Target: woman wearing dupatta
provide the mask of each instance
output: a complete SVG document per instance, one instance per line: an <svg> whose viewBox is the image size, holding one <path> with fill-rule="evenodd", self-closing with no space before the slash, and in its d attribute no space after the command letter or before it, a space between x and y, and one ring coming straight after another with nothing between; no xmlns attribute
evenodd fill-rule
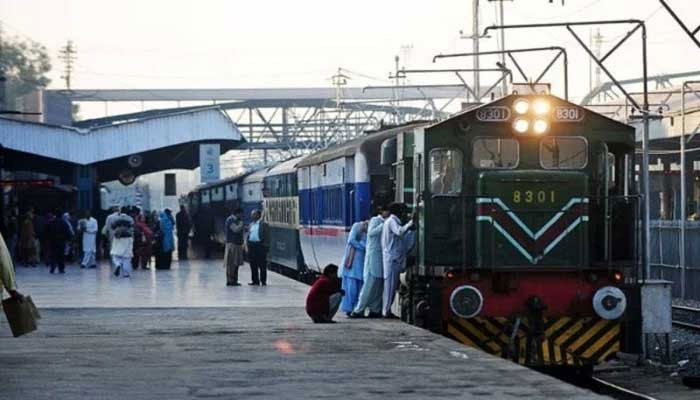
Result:
<svg viewBox="0 0 700 400"><path fill-rule="evenodd" d="M367 237L367 221L363 221L353 224L351 229L346 246L341 267L340 275L342 278L342 288L346 293L341 302L341 310L348 315L352 312L358 302L359 294L363 284L364 261Z"/></svg>
<svg viewBox="0 0 700 400"><path fill-rule="evenodd" d="M174 236L173 234L175 222L173 218L171 210L166 208L160 215L160 219L159 223L161 238L161 245L160 249L161 257L160 256L161 265L155 267L162 269L169 269L172 261L172 253L174 250Z"/></svg>

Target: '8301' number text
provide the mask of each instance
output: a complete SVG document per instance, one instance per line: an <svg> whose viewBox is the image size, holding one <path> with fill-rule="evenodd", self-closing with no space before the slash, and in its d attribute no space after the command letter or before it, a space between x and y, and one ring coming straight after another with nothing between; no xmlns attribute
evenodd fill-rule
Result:
<svg viewBox="0 0 700 400"><path fill-rule="evenodd" d="M543 190L537 191L528 190L524 191L517 190L513 192L512 199L513 203L554 203L556 198L554 190L547 191Z"/></svg>

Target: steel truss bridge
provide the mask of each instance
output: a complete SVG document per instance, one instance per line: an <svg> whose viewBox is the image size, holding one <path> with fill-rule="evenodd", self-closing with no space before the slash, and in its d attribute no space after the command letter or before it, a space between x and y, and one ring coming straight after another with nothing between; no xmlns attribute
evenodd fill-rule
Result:
<svg viewBox="0 0 700 400"><path fill-rule="evenodd" d="M367 130L376 129L383 124L401 123L417 120L437 119L446 117L445 108L467 94L467 89L462 85L434 85L430 87L398 87L389 89L371 90L360 88L236 89L192 89L122 90L87 90L55 91L68 97L73 103L92 102L132 102L146 111L81 121L74 124L80 127L101 126L199 108L216 106L226 111L239 128L247 141L242 148L254 150L282 150L290 152L319 149L333 143L354 138ZM149 109L149 103L173 102L177 107L165 109ZM180 107L181 102L196 102L196 106Z"/></svg>

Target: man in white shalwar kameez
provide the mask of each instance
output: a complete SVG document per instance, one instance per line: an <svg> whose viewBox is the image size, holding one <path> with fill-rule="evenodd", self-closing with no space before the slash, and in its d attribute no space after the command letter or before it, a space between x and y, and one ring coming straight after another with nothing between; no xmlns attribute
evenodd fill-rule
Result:
<svg viewBox="0 0 700 400"><path fill-rule="evenodd" d="M406 232L410 229L413 224L412 220L402 226L400 216L405 215L405 206L400 203L393 203L389 206L390 216L383 224L381 241L382 247L384 279L384 288L382 309L382 313L385 318L399 318L390 311L395 297L395 293L398 286L400 273L405 269L406 257L406 246L404 242Z"/></svg>
<svg viewBox="0 0 700 400"><path fill-rule="evenodd" d="M81 268L96 268L96 237L98 230L98 224L95 218L91 216L90 211L86 211L84 218L80 221L78 226L80 231L82 232L82 240L83 258L81 264Z"/></svg>
<svg viewBox="0 0 700 400"><path fill-rule="evenodd" d="M369 318L378 318L382 316L382 297L384 281L384 272L383 267L381 238L383 225L386 219L390 215L388 209L384 206L379 206L379 214L370 219L367 230L367 239L363 275L364 283L360 292L359 302L351 314L350 318L362 318L365 314L365 309L369 308Z"/></svg>
<svg viewBox="0 0 700 400"><path fill-rule="evenodd" d="M114 275L118 277L121 275L125 278L129 278L131 271L131 262L133 255L134 220L127 214L127 207L123 207L121 211L117 217L113 219L112 225L110 229L113 236L110 253L114 267L115 265Z"/></svg>

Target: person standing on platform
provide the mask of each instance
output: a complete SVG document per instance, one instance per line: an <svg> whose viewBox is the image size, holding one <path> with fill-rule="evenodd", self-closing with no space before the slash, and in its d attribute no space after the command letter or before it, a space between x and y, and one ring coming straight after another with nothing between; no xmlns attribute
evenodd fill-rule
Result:
<svg viewBox="0 0 700 400"><path fill-rule="evenodd" d="M96 268L96 238L98 230L98 224L96 219L92 217L90 211L85 211L84 218L79 221L79 229L82 234L82 246L83 256L81 264L81 268Z"/></svg>
<svg viewBox="0 0 700 400"><path fill-rule="evenodd" d="M17 291L15 278L15 274L13 262L2 235L0 235L0 299L2 296L2 288L4 287L11 297L16 299L20 299L24 296Z"/></svg>
<svg viewBox="0 0 700 400"><path fill-rule="evenodd" d="M172 261L172 254L174 250L174 237L173 233L175 222L170 209L166 208L160 215L159 225L161 237L160 258L161 262L160 269L170 269ZM158 268L157 264L156 268Z"/></svg>
<svg viewBox="0 0 700 400"><path fill-rule="evenodd" d="M111 248L113 236L112 227L113 222L119 215L119 208L113 207L112 213L107 216L105 220L105 224L102 230L102 234L104 238L105 246L105 254L110 254L110 264L112 259L111 256Z"/></svg>
<svg viewBox="0 0 700 400"><path fill-rule="evenodd" d="M133 256L133 251L134 223L133 218L128 215L128 207L123 207L118 215L112 219L110 230L112 233L112 241L110 253L112 258L112 264L115 266L114 275L118 277L121 276L129 279L131 271L131 263Z"/></svg>
<svg viewBox="0 0 700 400"><path fill-rule="evenodd" d="M146 222L144 215L140 214L135 217L134 232L135 232L134 239L134 251L133 268L136 269L140 267L145 270L149 269L148 265L152 256L154 235L153 232Z"/></svg>
<svg viewBox="0 0 700 400"><path fill-rule="evenodd" d="M312 319L314 323L336 323L332 319L338 310L342 297L346 293L341 289L338 277L338 266L333 264L328 264L323 270L322 274L312 285L307 295L306 302L306 311L308 316Z"/></svg>
<svg viewBox="0 0 700 400"><path fill-rule="evenodd" d="M383 225L385 221L390 215L388 209L384 206L379 206L378 214L370 219L367 230L367 239L365 259L363 273L363 285L360 291L359 300L357 305L349 317L354 318L360 318L364 316L365 309L369 307L369 318L378 318L382 316L382 298L384 279L381 239Z"/></svg>
<svg viewBox="0 0 700 400"><path fill-rule="evenodd" d="M225 220L224 225L226 236L226 241L224 259L224 266L226 270L226 286L240 286L238 279L238 269L243 263L244 226L242 218L243 213L241 209L235 209L232 214Z"/></svg>
<svg viewBox="0 0 700 400"><path fill-rule="evenodd" d="M367 221L361 221L354 224L351 228L345 250L342 263L341 262L342 269L340 274L342 278L342 288L346 294L343 298L340 308L349 317L358 302L359 295L363 286L363 276L364 270L365 252L367 240Z"/></svg>
<svg viewBox="0 0 700 400"><path fill-rule="evenodd" d="M180 211L176 215L176 226L178 241L178 260L188 260L188 246L189 236L191 228L191 222L190 217L184 205L180 205Z"/></svg>
<svg viewBox="0 0 700 400"><path fill-rule="evenodd" d="M20 250L21 258L28 267L36 267L38 263L38 258L34 225L34 214L33 209L30 209L22 222L20 230Z"/></svg>
<svg viewBox="0 0 700 400"><path fill-rule="evenodd" d="M72 232L64 219L60 217L61 213L57 210L55 214L57 216L50 221L48 228L48 235L50 251L50 273L54 273L57 268L60 274L65 273L66 244L72 239Z"/></svg>
<svg viewBox="0 0 700 400"><path fill-rule="evenodd" d="M267 224L262 221L260 210L254 210L251 214L251 223L249 227L246 243L249 257L252 281L248 285L261 285L266 286L267 274Z"/></svg>
<svg viewBox="0 0 700 400"><path fill-rule="evenodd" d="M406 232L410 229L413 224L413 219L402 226L400 217L405 216L405 206L401 203L392 203L389 207L390 216L383 225L381 238L384 276L384 281L382 309L382 313L385 318L390 318L394 319L399 318L390 311L395 297L395 293L399 282L399 274L405 269L406 255L406 247L404 240Z"/></svg>

